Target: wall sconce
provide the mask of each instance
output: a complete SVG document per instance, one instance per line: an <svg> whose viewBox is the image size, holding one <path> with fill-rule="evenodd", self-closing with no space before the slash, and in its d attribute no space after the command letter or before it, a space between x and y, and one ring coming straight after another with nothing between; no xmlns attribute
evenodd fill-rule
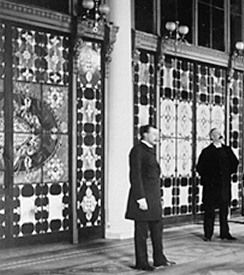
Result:
<svg viewBox="0 0 244 275"><path fill-rule="evenodd" d="M244 54L244 42L240 41L238 41L239 42L236 42L235 47L236 51L235 49L234 54L236 56L243 56Z"/></svg>
<svg viewBox="0 0 244 275"><path fill-rule="evenodd" d="M237 41L235 44L235 50L232 52L231 53L229 57L228 68L227 72L228 82L230 83L232 79L234 73L235 61L236 63L237 59L242 58L242 62L244 59L244 42L242 41Z"/></svg>
<svg viewBox="0 0 244 275"><path fill-rule="evenodd" d="M175 21L177 22L167 22L165 25L166 30L169 32L169 36L166 36L165 39L174 39L176 41L180 41L185 42L185 37L188 33L189 31L189 27L185 25L179 25L179 21Z"/></svg>
<svg viewBox="0 0 244 275"><path fill-rule="evenodd" d="M99 24L103 24L107 23L107 15L109 14L110 10L109 6L108 5L104 3L100 3L100 1L98 0L82 0L82 7L84 10L84 12L81 19L84 20L90 20L90 26L91 26L93 31L97 33L98 29Z"/></svg>

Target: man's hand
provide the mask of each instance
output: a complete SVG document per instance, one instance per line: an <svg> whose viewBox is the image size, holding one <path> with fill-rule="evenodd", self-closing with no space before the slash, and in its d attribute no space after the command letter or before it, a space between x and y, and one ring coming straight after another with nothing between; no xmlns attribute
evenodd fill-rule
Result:
<svg viewBox="0 0 244 275"><path fill-rule="evenodd" d="M145 198L140 198L142 199L137 200L137 202L139 205L139 209L143 210L144 211L148 210L148 206L147 202Z"/></svg>

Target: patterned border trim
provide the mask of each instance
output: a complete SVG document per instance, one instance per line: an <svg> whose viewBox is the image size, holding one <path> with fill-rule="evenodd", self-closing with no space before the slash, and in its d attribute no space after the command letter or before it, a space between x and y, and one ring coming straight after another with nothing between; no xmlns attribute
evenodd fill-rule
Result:
<svg viewBox="0 0 244 275"><path fill-rule="evenodd" d="M169 40L162 40L161 47L161 49L162 53L171 54L176 56L190 59L213 64L222 66L227 67L229 58L229 55L223 52L207 48L195 46L191 44L180 42L182 41L176 41L171 39Z"/></svg>
<svg viewBox="0 0 244 275"><path fill-rule="evenodd" d="M97 26L97 30L95 31L93 31L94 20L86 20L84 21L78 21L77 31L79 35L80 36L90 38L92 39L103 40L104 36L104 25L100 24Z"/></svg>
<svg viewBox="0 0 244 275"><path fill-rule="evenodd" d="M193 60L204 62L226 67L228 66L229 56L227 53L207 48L203 47L193 46L195 45L180 42L176 42L173 40L166 40L162 39L161 44L161 53L173 55L179 57L187 58ZM142 49L151 51L156 52L158 43L160 42L158 37L155 35L146 33L139 31L135 31L135 48ZM244 71L244 57L236 57L234 66L236 69Z"/></svg>
<svg viewBox="0 0 244 275"><path fill-rule="evenodd" d="M0 18L24 23L39 26L61 30L64 32L70 32L70 26L71 20L70 16L66 15L60 13L47 10L34 7L27 6L14 3L3 0L0 1Z"/></svg>
<svg viewBox="0 0 244 275"><path fill-rule="evenodd" d="M136 48L144 49L147 50L156 52L157 50L158 39L156 35L145 33L140 31L136 31L135 34L135 44Z"/></svg>

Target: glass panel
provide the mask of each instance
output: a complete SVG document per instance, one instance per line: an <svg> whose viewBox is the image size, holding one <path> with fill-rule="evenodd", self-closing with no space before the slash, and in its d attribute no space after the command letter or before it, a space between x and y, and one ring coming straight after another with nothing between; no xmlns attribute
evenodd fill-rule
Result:
<svg viewBox="0 0 244 275"><path fill-rule="evenodd" d="M186 37L186 40L191 43L192 41L192 27L191 29L192 23L192 15L193 1L191 0L183 0L185 1L177 0L164 0L166 1L161 1L161 29L162 35L166 35L165 24L170 21L179 21L180 26L181 25L187 25L189 28L189 32Z"/></svg>
<svg viewBox="0 0 244 275"><path fill-rule="evenodd" d="M0 185L4 185L4 168L5 170L4 163L3 155L4 149L4 101L4 84L5 62L4 58L5 52L4 53L5 47L5 25L0 23ZM1 207L0 210L1 212Z"/></svg>
<svg viewBox="0 0 244 275"><path fill-rule="evenodd" d="M13 212L14 217L13 236L17 238L24 236L35 235L68 230L69 224L69 216L68 205L70 200L69 195L68 170L69 157L68 146L68 85L69 81L68 68L68 58L69 42L68 37L33 30L29 30L18 27L12 27L13 35L12 43L13 49L13 119L14 157Z"/></svg>
<svg viewBox="0 0 244 275"><path fill-rule="evenodd" d="M3 81L4 80L0 79L0 184L1 186L4 182L4 177L3 179L5 167L4 162L3 156L4 148L4 103L3 86Z"/></svg>
<svg viewBox="0 0 244 275"><path fill-rule="evenodd" d="M242 1L238 0L232 0L230 1L231 5L231 14L241 15L242 7Z"/></svg>
<svg viewBox="0 0 244 275"><path fill-rule="evenodd" d="M229 120L230 126L230 144L234 152L239 159L239 163L238 170L236 174L232 175L232 196L231 207L234 208L240 207L242 202L241 199L242 190L243 172L242 174L243 168L243 110L243 83L244 77L243 72L238 72L236 71L231 79L232 83L230 91L230 122Z"/></svg>
<svg viewBox="0 0 244 275"><path fill-rule="evenodd" d="M206 4L210 6L211 5L216 6L214 7L224 8L224 0L199 0L199 3Z"/></svg>
<svg viewBox="0 0 244 275"><path fill-rule="evenodd" d="M134 86L135 90L134 97L134 119L135 123L134 134L134 141L137 142L139 137L139 127L146 124L150 123L151 124L155 124L156 116L156 110L155 77L155 57L152 53L142 50L138 52L138 58L135 64L134 71Z"/></svg>
<svg viewBox="0 0 244 275"><path fill-rule="evenodd" d="M5 31L5 25L0 23L0 240L6 238L6 222L7 218L6 207L6 190L4 184L4 177L5 165L3 156L4 150L4 141L5 143L4 136L5 125L4 116L4 87L5 65Z"/></svg>
<svg viewBox="0 0 244 275"><path fill-rule="evenodd" d="M224 9L222 8L224 8L224 4L225 0L212 0L212 5L216 7Z"/></svg>
<svg viewBox="0 0 244 275"><path fill-rule="evenodd" d="M199 3L201 3L205 4L210 5L211 1L212 0L199 0Z"/></svg>
<svg viewBox="0 0 244 275"><path fill-rule="evenodd" d="M160 163L162 174L163 207L164 215L167 216L191 214L192 209L192 195L191 191L192 187L192 169L193 123L193 63L179 59L170 57L166 57L162 70L160 101L160 157Z"/></svg>
<svg viewBox="0 0 244 275"><path fill-rule="evenodd" d="M199 3L198 8L199 12L198 17L198 29L199 27L198 36L198 43L200 46L209 47L210 47L210 7L206 5Z"/></svg>
<svg viewBox="0 0 244 275"><path fill-rule="evenodd" d="M136 30L138 30L146 32L153 33L153 15L154 17L153 8L153 0L135 0L135 26Z"/></svg>
<svg viewBox="0 0 244 275"><path fill-rule="evenodd" d="M78 73L77 82L77 207L78 217L77 222L79 228L101 226L103 223L102 209L103 201L103 165L104 161L103 156L103 128L104 116L103 105L104 99L103 90L101 84L101 44L97 42L80 41L80 46L77 52L77 69Z"/></svg>
<svg viewBox="0 0 244 275"><path fill-rule="evenodd" d="M225 17L224 12L224 0L213 1L213 0L208 2L199 0L198 3L198 30L198 44L201 46L207 47L223 51L225 50L224 39L224 25L225 27L224 21Z"/></svg>
<svg viewBox="0 0 244 275"><path fill-rule="evenodd" d="M242 9L242 1L236 0L231 0L231 20L230 24L231 40L231 50L233 51L235 48L235 43L242 40L242 33L241 29L242 23L242 17L241 13Z"/></svg>
<svg viewBox="0 0 244 275"><path fill-rule="evenodd" d="M176 7L177 3L176 0L164 0L166 1L161 1L161 31L163 36L164 34L165 36L166 32L165 26L166 22L173 21L177 21L178 19L176 13Z"/></svg>
<svg viewBox="0 0 244 275"><path fill-rule="evenodd" d="M241 29L241 24L242 20L241 16L237 16L233 15L235 16L231 16L231 50L234 50L235 48L235 43L242 40Z"/></svg>
<svg viewBox="0 0 244 275"><path fill-rule="evenodd" d="M192 25L193 1L191 0L186 0L182 1L178 0L178 8L177 6L178 14L178 20L180 23L180 25L187 25L189 28L189 32L186 37L186 39L190 44L192 41Z"/></svg>
<svg viewBox="0 0 244 275"><path fill-rule="evenodd" d="M213 35L212 33L213 41L213 49L224 51L225 47L224 46L224 11L219 9L214 9L213 12Z"/></svg>

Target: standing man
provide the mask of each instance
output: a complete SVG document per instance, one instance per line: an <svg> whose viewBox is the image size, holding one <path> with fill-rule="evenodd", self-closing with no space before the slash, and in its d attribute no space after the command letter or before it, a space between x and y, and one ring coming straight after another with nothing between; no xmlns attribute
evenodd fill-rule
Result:
<svg viewBox="0 0 244 275"><path fill-rule="evenodd" d="M214 229L215 209L219 209L220 233L220 238L228 240L237 240L230 233L227 219L229 206L231 201L231 174L236 173L238 164L238 160L230 147L222 144L222 136L220 132L217 128L213 128L210 132L210 138L213 142L201 152L196 168L201 177L201 183L203 186L203 196L204 218L204 241L211 241Z"/></svg>
<svg viewBox="0 0 244 275"><path fill-rule="evenodd" d="M135 224L134 238L135 246L135 253L136 263L135 268L141 270L153 271L155 267L172 265L175 262L168 261L163 253L162 238L162 211L160 189L160 168L155 155L154 147L158 140L158 130L150 125L145 125L140 128L141 142L133 147L129 155L130 173L130 181L131 185L129 193L128 203L125 217L128 219L134 220ZM154 267L149 264L147 252L147 242L148 232L149 230L152 242Z"/></svg>

